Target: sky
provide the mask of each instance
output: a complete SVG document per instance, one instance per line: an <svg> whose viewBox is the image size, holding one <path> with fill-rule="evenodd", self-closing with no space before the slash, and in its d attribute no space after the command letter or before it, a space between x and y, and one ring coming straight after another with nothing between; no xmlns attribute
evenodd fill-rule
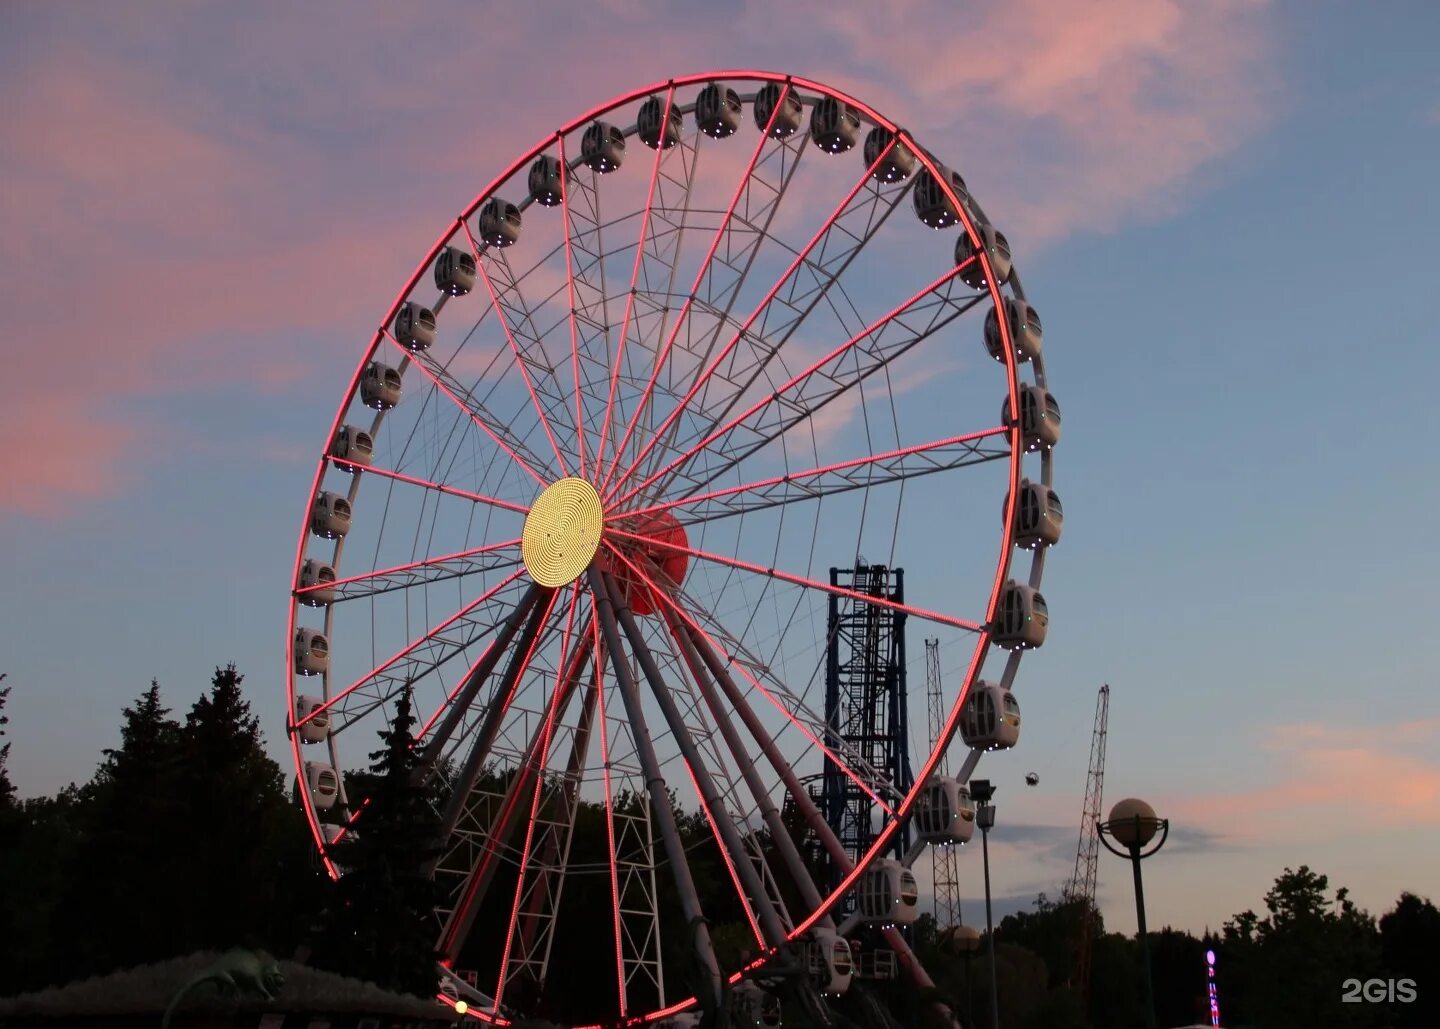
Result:
<svg viewBox="0 0 1440 1029"><path fill-rule="evenodd" d="M1112 685L1105 798L1143 795L1175 829L1145 873L1149 923L1199 930L1254 907L1282 869L1308 863L1378 915L1404 890L1440 898L1440 554L1431 532L1440 494L1427 441L1437 424L1429 401L1440 369L1431 307L1440 174L1440 10L1432 3L1109 0L963 5L927 0L875 4L597 1L582 8L556 4L112 4L65 2L0 6L0 254L6 401L0 409L0 670L10 674L11 776L24 796L85 780L118 736L119 712L155 678L183 711L220 663L237 662L274 753L286 763L283 649L295 534L333 411L381 313L439 231L500 169L550 131L623 90L710 68L760 67L817 79L869 101L947 157L1006 230L1046 328L1046 370L1066 415L1055 471L1069 523L1045 570L1052 630L1020 670L1026 729L1019 748L982 767L1000 786L992 859L1001 913L1057 890L1073 864L1097 687ZM1110 928L1134 931L1128 869L1102 853L1099 900ZM978 911L979 854L961 857L967 921ZM924 681L914 639L911 682Z"/></svg>

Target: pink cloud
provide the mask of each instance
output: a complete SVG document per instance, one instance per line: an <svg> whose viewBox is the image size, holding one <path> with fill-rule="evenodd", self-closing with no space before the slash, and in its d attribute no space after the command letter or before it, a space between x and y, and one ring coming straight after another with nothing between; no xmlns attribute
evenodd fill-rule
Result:
<svg viewBox="0 0 1440 1029"><path fill-rule="evenodd" d="M1229 836L1269 839L1284 835L1299 837L1333 832L1336 817L1342 818L1347 833L1362 828L1440 828L1440 718L1381 725L1336 726L1313 723L1276 726L1267 731L1264 749L1272 755L1273 778L1249 790L1181 798L1172 803L1173 817Z"/></svg>
<svg viewBox="0 0 1440 1029"><path fill-rule="evenodd" d="M100 7L79 30L37 40L2 72L8 110L0 134L3 299L9 310L35 313L12 321L8 373L25 384L25 402L0 408L0 439L27 442L4 448L5 511L41 516L125 488L116 465L134 460L144 401L184 392L313 389L322 404L332 404L379 315L441 226L508 160L557 123L642 79L714 65L710 22L634 0L583 7L563 34L531 7L464 17L428 43L424 60L396 60L395 39L414 27L410 12L346 5L342 25L325 6L247 23L186 9L142 25L126 12ZM1045 239L1161 214L1187 203L1203 169L1263 126L1267 111L1265 4L1238 0L1186 5L1175 0L1099 0L1079 19L1032 0L962 14L940 0L908 0L892 5L878 46L873 6L750 4L727 30L758 65L777 56L795 71L850 90L906 123L962 168L1023 253ZM147 60L122 62L115 55L144 28ZM524 88L476 93L476 61L484 58L486 83L524 83ZM496 17L504 21L508 46L485 50ZM205 74L186 71L196 53L208 54Z"/></svg>

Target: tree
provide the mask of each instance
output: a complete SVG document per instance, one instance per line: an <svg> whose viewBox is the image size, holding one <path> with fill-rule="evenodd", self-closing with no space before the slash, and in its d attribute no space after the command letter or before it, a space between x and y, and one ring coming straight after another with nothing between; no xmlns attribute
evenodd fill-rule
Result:
<svg viewBox="0 0 1440 1029"><path fill-rule="evenodd" d="M9 778L7 766L11 743L5 742L0 748L0 826L4 825L4 816L14 811L16 807L14 787ZM7 735L4 728L9 722L9 718L3 713L12 687L0 686L0 739ZM6 674L0 672L0 684L7 678Z"/></svg>
<svg viewBox="0 0 1440 1029"><path fill-rule="evenodd" d="M417 774L419 758L414 746L412 700L408 690L399 697L391 726L379 733L383 747L371 754L370 774L355 781L360 795L349 796L352 811L365 810L357 828L328 849L330 858L344 873L331 885L320 937L314 947L315 964L398 991L423 996L433 996L439 985L432 913L442 896L428 874L440 828L423 783Z"/></svg>
<svg viewBox="0 0 1440 1029"><path fill-rule="evenodd" d="M1393 909L1379 919L1383 965L1387 978L1415 980L1417 996L1409 1003L1396 1003L1390 1011L1395 1029L1415 1029L1440 1025L1440 983L1435 974L1440 967L1440 910L1428 899L1404 891Z"/></svg>
<svg viewBox="0 0 1440 1029"><path fill-rule="evenodd" d="M1247 910L1225 924L1221 967L1231 970L1220 982L1221 1001L1228 1021L1252 1021L1269 1029L1297 1029L1320 1025L1342 1029L1383 1024L1385 1009L1379 1005L1347 1004L1342 1001L1342 983L1351 978L1366 980L1380 971L1380 939L1373 919L1349 900L1347 890L1340 887L1330 901L1328 878L1302 865L1297 871L1287 867L1264 898L1268 914L1264 919Z"/></svg>
<svg viewBox="0 0 1440 1029"><path fill-rule="evenodd" d="M295 916L290 904L296 869L280 862L305 835L302 817L286 802L283 772L265 752L263 736L240 687L245 678L231 664L215 670L209 691L196 700L179 735L183 760L180 794L190 830L180 842L183 855L183 879L192 901L183 912L183 937L190 947L220 949L249 943L279 949Z"/></svg>

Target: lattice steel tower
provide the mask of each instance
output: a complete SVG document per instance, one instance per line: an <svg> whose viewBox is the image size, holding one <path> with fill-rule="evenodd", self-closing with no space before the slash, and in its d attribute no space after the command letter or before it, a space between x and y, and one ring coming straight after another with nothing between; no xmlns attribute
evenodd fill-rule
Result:
<svg viewBox="0 0 1440 1029"><path fill-rule="evenodd" d="M1110 687L1106 683L1098 691L1086 791L1074 872L1062 893L1066 901L1083 901L1075 970L1075 984L1083 997L1088 997L1091 942L1095 904L1099 837L1098 832L1102 800Z"/></svg>
<svg viewBox="0 0 1440 1029"><path fill-rule="evenodd" d="M932 856L935 893L935 917L941 931L961 924L961 911L958 881L956 847L932 845L930 849ZM938 639L925 639L925 646L929 727L932 751L938 748L946 714L942 688ZM935 775L948 775L948 753L944 753L936 767Z"/></svg>
<svg viewBox="0 0 1440 1029"><path fill-rule="evenodd" d="M903 792L913 783L909 759L904 630L907 615L902 611L831 594L828 608L825 716L832 749L839 741ZM823 765L821 807L827 821L849 854L857 857L865 852L888 819L882 812L877 825L872 800L827 756ZM903 569L858 562L855 569L830 568L830 585L904 604ZM895 835L892 851L895 857L903 856L911 841L908 823ZM839 883L838 869L831 868L831 887ZM846 911L853 907L853 895L845 900Z"/></svg>

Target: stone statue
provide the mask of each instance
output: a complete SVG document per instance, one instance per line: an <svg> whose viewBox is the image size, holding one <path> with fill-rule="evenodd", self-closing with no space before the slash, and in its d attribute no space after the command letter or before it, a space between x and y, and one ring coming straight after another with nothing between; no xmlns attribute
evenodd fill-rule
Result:
<svg viewBox="0 0 1440 1029"><path fill-rule="evenodd" d="M276 961L267 951L235 948L227 952L212 964L185 983L175 995L163 1016L161 1029L168 1029L172 1014L186 994L196 987L206 983L214 983L222 997L237 999L252 997L271 1001L286 982Z"/></svg>

